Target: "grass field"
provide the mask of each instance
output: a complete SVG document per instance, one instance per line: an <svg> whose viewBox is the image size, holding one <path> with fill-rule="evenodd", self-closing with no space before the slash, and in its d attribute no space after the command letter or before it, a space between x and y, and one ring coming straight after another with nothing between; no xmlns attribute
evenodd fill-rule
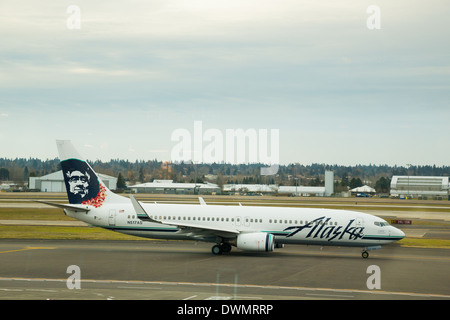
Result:
<svg viewBox="0 0 450 320"><path fill-rule="evenodd" d="M42 220L65 221L69 221L74 219L65 215L62 209L48 207L50 208L0 208L0 220Z"/></svg>
<svg viewBox="0 0 450 320"><path fill-rule="evenodd" d="M444 239L437 239L417 238L404 238L398 242L401 246L408 247L434 248L439 248L450 249L450 240Z"/></svg>
<svg viewBox="0 0 450 320"><path fill-rule="evenodd" d="M0 226L0 239L53 239L76 240L144 240L146 239L131 236L111 231L97 227L76 227L54 226L28 226L15 225L11 226Z"/></svg>

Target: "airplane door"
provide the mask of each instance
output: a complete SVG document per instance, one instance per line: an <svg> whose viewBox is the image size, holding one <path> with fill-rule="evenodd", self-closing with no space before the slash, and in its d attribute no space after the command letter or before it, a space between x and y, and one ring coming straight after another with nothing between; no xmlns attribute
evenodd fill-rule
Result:
<svg viewBox="0 0 450 320"><path fill-rule="evenodd" d="M115 226L116 224L116 210L112 209L114 210L110 210L109 215L109 225L111 226Z"/></svg>

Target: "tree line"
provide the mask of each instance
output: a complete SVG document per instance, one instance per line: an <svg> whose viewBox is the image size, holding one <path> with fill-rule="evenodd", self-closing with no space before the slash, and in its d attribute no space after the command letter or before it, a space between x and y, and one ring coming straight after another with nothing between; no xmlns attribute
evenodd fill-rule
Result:
<svg viewBox="0 0 450 320"><path fill-rule="evenodd" d="M315 163L309 165L297 164L280 165L276 175L268 176L262 176L259 169L265 165L259 164L233 164L219 163L207 164L169 163L156 160L142 160L132 161L117 159L112 159L106 162L98 160L89 162L95 171L119 178L119 183L123 184L127 182L131 184L149 182L155 179L167 179L176 182L212 182L221 186L228 183L251 184L265 184L319 186L324 184L324 174L326 170L334 171L335 187L335 192L338 192L364 185L368 185L383 193L389 192L390 181L393 175L444 176L450 176L450 166L442 166L430 165L405 167L401 166L377 165L360 165L350 166L322 164ZM30 176L43 176L62 169L58 158L44 160L33 158L18 158L14 159L0 158L0 181L12 181L17 184L22 185L27 183Z"/></svg>

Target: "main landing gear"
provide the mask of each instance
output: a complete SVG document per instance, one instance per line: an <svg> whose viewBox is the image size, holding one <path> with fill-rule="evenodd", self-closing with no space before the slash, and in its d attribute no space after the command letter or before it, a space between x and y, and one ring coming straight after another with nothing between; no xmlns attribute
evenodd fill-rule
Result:
<svg viewBox="0 0 450 320"><path fill-rule="evenodd" d="M214 255L221 255L222 253L226 253L230 252L232 248L230 244L228 243L222 243L220 244L214 245L211 250Z"/></svg>

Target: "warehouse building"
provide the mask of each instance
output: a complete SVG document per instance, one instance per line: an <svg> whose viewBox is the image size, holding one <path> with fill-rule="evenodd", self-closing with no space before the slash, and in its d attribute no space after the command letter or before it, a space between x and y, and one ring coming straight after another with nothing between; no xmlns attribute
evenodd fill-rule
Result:
<svg viewBox="0 0 450 320"><path fill-rule="evenodd" d="M40 177L29 177L29 184L28 188L31 190L37 190L43 192L66 192L64 180L62 170ZM97 174L107 187L111 190L115 190L117 187L117 178L102 174Z"/></svg>
<svg viewBox="0 0 450 320"><path fill-rule="evenodd" d="M305 186L280 186L278 189L278 194L283 195L281 194L286 194L296 196L304 196L308 197L310 196L321 197L325 196L326 187Z"/></svg>
<svg viewBox="0 0 450 320"><path fill-rule="evenodd" d="M280 186L278 189L278 194L287 194L295 196L312 196L321 197L325 196L327 197L331 196L334 192L334 171L325 171L325 186L321 187L322 186Z"/></svg>
<svg viewBox="0 0 450 320"><path fill-rule="evenodd" d="M404 198L431 199L447 199L449 196L449 177L427 176L393 176L392 178L390 187L391 197Z"/></svg>
<svg viewBox="0 0 450 320"><path fill-rule="evenodd" d="M276 194L278 190L278 185L248 184L224 184L223 187L223 192L226 194L237 195L235 194L256 195L265 195Z"/></svg>
<svg viewBox="0 0 450 320"><path fill-rule="evenodd" d="M148 193L171 194L216 194L220 193L220 189L218 185L210 183L174 183L173 180L156 180L156 178L153 182L145 183L134 185L128 187L135 193Z"/></svg>

